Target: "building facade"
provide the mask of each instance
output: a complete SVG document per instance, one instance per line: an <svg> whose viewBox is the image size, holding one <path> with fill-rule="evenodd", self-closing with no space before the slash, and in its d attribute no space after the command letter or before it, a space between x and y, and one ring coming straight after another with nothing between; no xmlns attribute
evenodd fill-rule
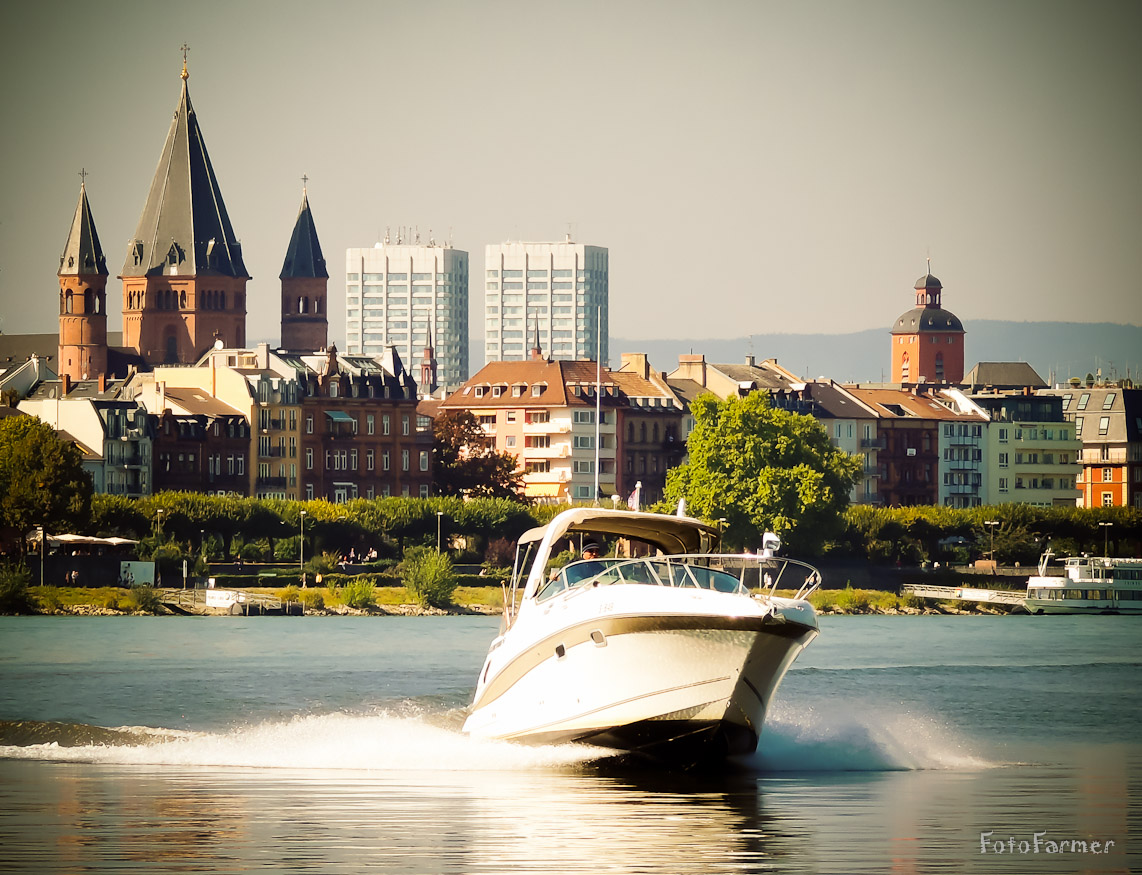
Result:
<svg viewBox="0 0 1142 875"><path fill-rule="evenodd" d="M1080 473L1081 442L1074 436L1074 423L1065 420L1060 398L1022 393L1000 394L971 394L970 400L985 412L989 418L983 450L985 477L984 505L1019 503L1041 506L1074 506L1079 497L1076 481Z"/></svg>
<svg viewBox="0 0 1142 875"><path fill-rule="evenodd" d="M1061 398L1063 415L1074 424L1075 438L1081 442L1081 472L1078 479L1079 505L1087 507L1129 506L1142 508L1142 388L1105 384L1042 390L1039 394Z"/></svg>
<svg viewBox="0 0 1142 875"><path fill-rule="evenodd" d="M468 377L469 344L468 340L469 276L468 253L430 241L427 245L389 242L387 238L372 248L355 248L346 250L346 349L351 354L382 356L388 347L394 347L406 362L414 362L421 358L425 349L432 348L437 362L437 380L450 389L460 386Z"/></svg>
<svg viewBox="0 0 1142 875"><path fill-rule="evenodd" d="M628 403L620 394L614 375L604 367L599 375L594 361L554 361L537 358L526 361L490 362L462 386L439 404L439 412L466 410L476 418L496 451L516 456L523 480L525 498L543 502L594 502L599 495L608 500L619 492L616 471L618 409Z"/></svg>
<svg viewBox="0 0 1142 875"><path fill-rule="evenodd" d="M549 357L558 360L609 360L609 254L607 248L568 242L561 243L510 242L485 246L485 361L520 361L528 358L532 340L538 335L538 347L549 352Z"/></svg>

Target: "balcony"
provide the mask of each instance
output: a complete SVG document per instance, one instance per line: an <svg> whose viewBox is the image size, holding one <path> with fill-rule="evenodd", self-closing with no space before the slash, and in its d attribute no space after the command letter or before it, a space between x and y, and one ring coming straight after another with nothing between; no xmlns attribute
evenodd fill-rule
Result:
<svg viewBox="0 0 1142 875"><path fill-rule="evenodd" d="M1099 446L1101 447L1086 448L1082 450L1082 464L1097 464L1105 462L1116 463L1125 463L1127 459L1127 448L1120 447Z"/></svg>
<svg viewBox="0 0 1142 875"><path fill-rule="evenodd" d="M949 460L945 463L950 470L979 470L982 463L978 460L962 460Z"/></svg>
<svg viewBox="0 0 1142 875"><path fill-rule="evenodd" d="M963 484L956 484L945 487L947 494L954 495L970 495L977 494L981 488L981 485Z"/></svg>
<svg viewBox="0 0 1142 875"><path fill-rule="evenodd" d="M524 460L541 459L563 459L570 458L571 454L571 448L566 444L562 444L544 448L538 447L525 447L518 453Z"/></svg>
<svg viewBox="0 0 1142 875"><path fill-rule="evenodd" d="M257 488L285 488L287 483L287 477L265 477L259 476L257 479Z"/></svg>
<svg viewBox="0 0 1142 875"><path fill-rule="evenodd" d="M571 429L570 423L564 421L530 422L523 422L523 430L524 434L565 434L570 433Z"/></svg>
<svg viewBox="0 0 1142 875"><path fill-rule="evenodd" d="M882 450L886 448L886 437L878 437L876 438L862 438L859 445L861 449L878 450Z"/></svg>

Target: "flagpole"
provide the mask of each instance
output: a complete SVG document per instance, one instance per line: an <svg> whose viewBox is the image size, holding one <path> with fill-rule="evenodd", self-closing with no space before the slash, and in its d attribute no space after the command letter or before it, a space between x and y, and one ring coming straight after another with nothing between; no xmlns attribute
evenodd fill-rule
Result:
<svg viewBox="0 0 1142 875"><path fill-rule="evenodd" d="M594 480L594 505L599 506L600 482L600 453L601 431L601 305L597 309L596 333L597 337L596 405L595 435Z"/></svg>

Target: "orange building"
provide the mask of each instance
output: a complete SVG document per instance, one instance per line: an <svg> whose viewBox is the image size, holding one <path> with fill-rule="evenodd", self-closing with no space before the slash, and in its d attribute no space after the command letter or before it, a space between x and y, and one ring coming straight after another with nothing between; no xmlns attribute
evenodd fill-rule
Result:
<svg viewBox="0 0 1142 875"><path fill-rule="evenodd" d="M181 95L134 237L130 240L121 278L123 282L123 345L137 350L147 364L193 363L219 339L226 347L244 347L248 274L242 259L241 246L232 228L187 89L188 74L184 62Z"/></svg>
<svg viewBox="0 0 1142 875"><path fill-rule="evenodd" d="M74 380L95 379L107 373L108 349L107 345L106 286L108 272L83 182L70 233L61 258L58 274L60 287L59 374Z"/></svg>
<svg viewBox="0 0 1142 875"><path fill-rule="evenodd" d="M892 330L892 382L902 384L937 383L960 383L964 375L964 330L961 322L954 314L942 308L942 283L929 272L917 280L915 287L915 307L898 318Z"/></svg>

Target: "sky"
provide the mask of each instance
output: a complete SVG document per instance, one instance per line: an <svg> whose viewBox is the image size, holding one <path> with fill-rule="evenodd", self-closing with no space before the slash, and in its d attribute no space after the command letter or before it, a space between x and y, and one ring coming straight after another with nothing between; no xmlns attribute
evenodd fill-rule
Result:
<svg viewBox="0 0 1142 875"><path fill-rule="evenodd" d="M609 247L611 336L626 338L733 338L762 333L840 333L885 326L913 305L913 283L930 268L944 284L944 305L970 326L971 319L1142 323L1142 2L998 2L728 2L545 2L426 0L398 2L47 2L2 5L0 71L0 328L6 334L58 331L58 266L79 194L81 168L109 268L109 330L121 329L119 273L181 92L182 43L189 44L189 90L249 272L247 338L276 342L279 335L279 275L307 175L310 204L330 271L330 339L344 345L344 250L372 245L389 229L410 228L470 252L472 334L483 336L483 246L508 240L564 240Z"/></svg>

